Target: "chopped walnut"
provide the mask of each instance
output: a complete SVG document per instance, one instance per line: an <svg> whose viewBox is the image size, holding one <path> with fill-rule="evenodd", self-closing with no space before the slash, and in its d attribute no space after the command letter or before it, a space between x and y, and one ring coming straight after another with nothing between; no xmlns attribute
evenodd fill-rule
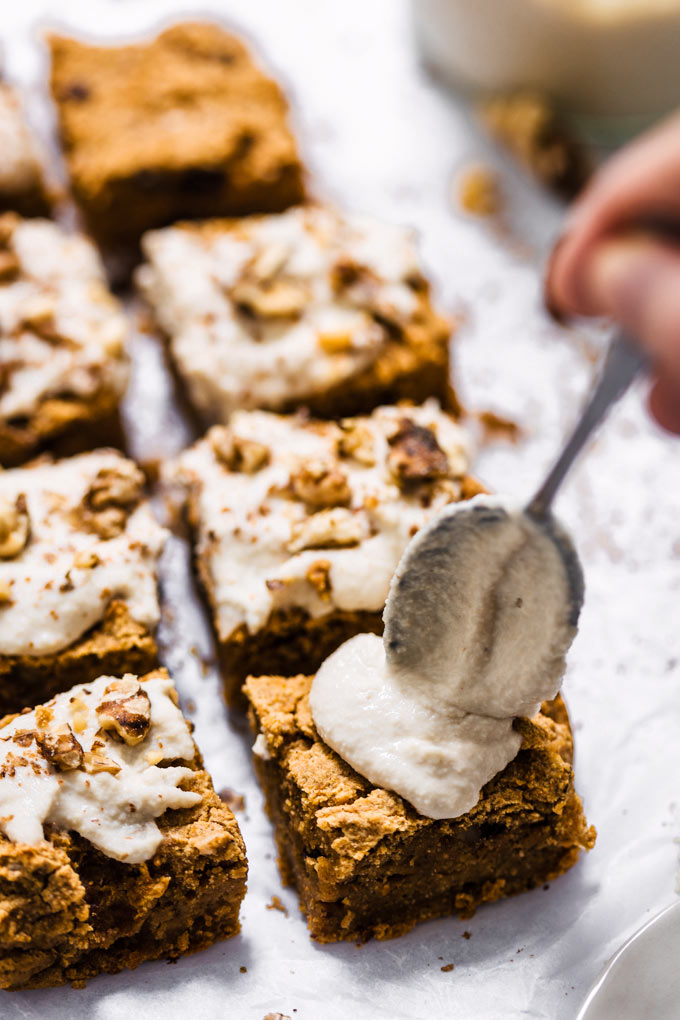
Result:
<svg viewBox="0 0 680 1020"><path fill-rule="evenodd" d="M235 304L252 315L264 319L282 319L298 318L308 302L309 297L307 289L301 284L288 279L275 279L261 284L244 279L236 284L231 291L231 297Z"/></svg>
<svg viewBox="0 0 680 1020"><path fill-rule="evenodd" d="M89 774L95 774L105 772L115 775L121 771L121 766L117 763L100 752L92 750L84 752L82 766L85 772Z"/></svg>
<svg viewBox="0 0 680 1020"><path fill-rule="evenodd" d="M53 710L47 706L38 706L35 711L36 722L39 727L44 728L49 725L53 718Z"/></svg>
<svg viewBox="0 0 680 1020"><path fill-rule="evenodd" d="M347 477L344 471L334 465L320 461L308 463L290 476L290 484L293 495L308 506L313 509L348 505L351 499L351 491Z"/></svg>
<svg viewBox="0 0 680 1020"><path fill-rule="evenodd" d="M12 597L12 586L11 582L3 579L4 580L0 580L0 607L8 607L14 604L14 601Z"/></svg>
<svg viewBox="0 0 680 1020"><path fill-rule="evenodd" d="M331 286L336 294L341 293L358 282L369 270L353 259L348 255L341 255L332 267L330 273L330 278Z"/></svg>
<svg viewBox="0 0 680 1020"><path fill-rule="evenodd" d="M418 425L408 418L402 418L398 430L389 440L390 450L387 457L387 466L399 485L403 486L418 482L434 480L446 476L449 470L448 461L446 455L439 445L433 430Z"/></svg>
<svg viewBox="0 0 680 1020"><path fill-rule="evenodd" d="M55 298L46 293L33 295L21 305L21 324L43 338L49 340L55 340L60 339L55 329L55 323L54 319L56 308Z"/></svg>
<svg viewBox="0 0 680 1020"><path fill-rule="evenodd" d="M476 165L467 168L458 181L459 202L465 212L482 217L489 217L498 215L502 209L502 198L497 174L491 168L480 165Z"/></svg>
<svg viewBox="0 0 680 1020"><path fill-rule="evenodd" d="M30 523L25 494L19 494L13 502L5 497L0 497L0 559L11 559L19 555L26 545L30 536Z"/></svg>
<svg viewBox="0 0 680 1020"><path fill-rule="evenodd" d="M317 560L310 566L305 575L307 580L324 602L330 599L331 588L330 573L331 565L328 560Z"/></svg>
<svg viewBox="0 0 680 1020"><path fill-rule="evenodd" d="M347 352L353 348L354 344L354 339L352 333L348 331L334 332L329 332L320 332L317 339L320 347L326 354L335 354Z"/></svg>
<svg viewBox="0 0 680 1020"><path fill-rule="evenodd" d="M83 501L83 523L105 540L117 537L124 529L129 515L141 499L144 485L144 475L136 465L126 460L122 460L115 466L100 469L85 495Z"/></svg>
<svg viewBox="0 0 680 1020"><path fill-rule="evenodd" d="M270 461L270 451L266 446L258 442L234 435L227 427L218 427L211 430L210 435L210 443L216 458L232 471L253 474L267 465Z"/></svg>
<svg viewBox="0 0 680 1020"><path fill-rule="evenodd" d="M105 688L104 694L110 696L96 708L97 718L102 729L111 732L111 736L124 742L129 745L135 745L144 740L148 733L151 721L150 698L133 676L126 676L119 680L115 680Z"/></svg>
<svg viewBox="0 0 680 1020"><path fill-rule="evenodd" d="M337 442L337 448L339 456L351 457L367 467L375 466L376 461L374 436L368 428L355 422L351 419L347 419L340 424L343 431Z"/></svg>
<svg viewBox="0 0 680 1020"><path fill-rule="evenodd" d="M283 242L276 242L260 250L247 267L246 272L251 275L259 282L263 283L269 281L279 274L286 264L291 254L291 246Z"/></svg>
<svg viewBox="0 0 680 1020"><path fill-rule="evenodd" d="M74 566L79 569L92 569L99 564L100 560L98 555L95 552L83 550L76 553L74 560Z"/></svg>
<svg viewBox="0 0 680 1020"><path fill-rule="evenodd" d="M364 530L360 518L344 508L336 508L321 510L302 521L294 523L288 548L293 553L307 549L322 548L345 547L359 544L364 535Z"/></svg>
<svg viewBox="0 0 680 1020"><path fill-rule="evenodd" d="M52 766L61 771L67 771L79 768L82 764L84 752L82 747L68 724L64 724L53 730L37 730L35 736L36 742L43 755Z"/></svg>

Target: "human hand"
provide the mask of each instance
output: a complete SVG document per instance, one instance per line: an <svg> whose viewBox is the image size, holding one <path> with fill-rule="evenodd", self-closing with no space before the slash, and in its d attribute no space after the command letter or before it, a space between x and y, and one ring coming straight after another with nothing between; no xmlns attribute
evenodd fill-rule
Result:
<svg viewBox="0 0 680 1020"><path fill-rule="evenodd" d="M606 315L617 321L647 349L652 359L653 383L649 399L651 413L663 427L680 435L680 115L676 115L624 148L600 170L574 206L566 222L565 233L553 252L546 279L546 303L558 315Z"/></svg>

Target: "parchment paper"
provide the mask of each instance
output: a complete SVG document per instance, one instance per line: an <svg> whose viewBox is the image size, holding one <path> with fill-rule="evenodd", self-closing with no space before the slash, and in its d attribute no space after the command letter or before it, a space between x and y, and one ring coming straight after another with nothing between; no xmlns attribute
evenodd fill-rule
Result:
<svg viewBox="0 0 680 1020"><path fill-rule="evenodd" d="M565 1020L574 1016L593 978L624 938L674 897L677 865L680 692L680 445L656 430L644 414L642 384L625 399L571 478L557 509L578 543L586 571L587 597L579 635L571 652L565 690L575 728L577 781L589 818L600 830L596 849L550 888L482 909L470 922L450 919L422 925L405 937L382 944L323 946L310 942L293 893L280 887L270 830L251 771L248 736L239 720L230 720L221 702L208 627L191 586L186 547L174 538L165 557L163 646L217 789L228 787L245 796L246 808L237 815L249 850L250 876L241 936L175 964L146 964L133 973L93 980L87 988L1 995L0 1017L63 1020L206 1020L217 1017L260 1020L271 1010L299 1020L404 1020L525 1017ZM408 5L402 0L233 0L210 7L244 29L287 83L294 100L297 125L319 194L365 212L415 225L444 309L466 312L456 348L458 386L468 407L508 415L524 429L521 443L493 442L478 454L477 470L494 490L528 497L554 455L592 376L602 338L557 328L540 311L539 264L559 226L561 210L478 137L462 105L429 79L417 61ZM187 10L205 11L208 4L184 1L180 9L165 0L2 0L0 22L8 72L31 88L32 115L46 132L52 116L40 93L41 54L30 34L37 19L106 34L132 32ZM136 370L127 405L133 451L143 457L173 454L191 434L172 406L172 391L155 340L140 334L134 344ZM499 168L507 195L508 230L502 232L458 213L451 197L453 175L470 160L482 158ZM278 895L289 914L267 907Z"/></svg>

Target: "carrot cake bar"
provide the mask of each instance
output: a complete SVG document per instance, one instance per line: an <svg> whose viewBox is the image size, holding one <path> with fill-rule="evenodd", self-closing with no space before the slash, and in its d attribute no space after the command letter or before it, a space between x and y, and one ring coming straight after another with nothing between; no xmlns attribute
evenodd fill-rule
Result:
<svg viewBox="0 0 680 1020"><path fill-rule="evenodd" d="M172 960L239 932L239 907L245 892L247 865L244 846L234 815L215 793L168 675L162 670L138 678L104 676L60 694L43 705L3 721L0 728L0 988L37 988L68 983L78 986L102 972L114 973L163 956Z"/></svg>
<svg viewBox="0 0 680 1020"><path fill-rule="evenodd" d="M215 24L190 22L173 25L152 41L126 46L95 45L56 35L51 37L52 67L51 85L73 192L95 237L108 248L134 245L143 231L183 218L279 211L304 199L303 171L287 118L287 103L278 85L261 71L242 42Z"/></svg>
<svg viewBox="0 0 680 1020"><path fill-rule="evenodd" d="M24 119L17 96L10 86L0 80L0 211L13 210L27 216L44 215L49 213L50 204L46 189L36 143Z"/></svg>
<svg viewBox="0 0 680 1020"><path fill-rule="evenodd" d="M227 698L233 703L247 674L312 672L330 652L349 637L363 631L382 632L382 613L392 575L411 536L445 504L472 496L482 488L467 475L467 460L461 428L432 400L419 407L381 407L368 417L332 422L261 412L235 412L228 427L215 425L204 438L181 456L176 474L186 487L189 521L194 534L196 566L210 605L221 655Z"/></svg>
<svg viewBox="0 0 680 1020"><path fill-rule="evenodd" d="M44 447L68 454L99 445L120 444L119 404L127 382L128 367L124 349L126 323L121 309L108 290L99 258L92 244L82 236L70 234L55 224L43 219L22 219L11 212L0 217L0 466L19 465Z"/></svg>
<svg viewBox="0 0 680 1020"><path fill-rule="evenodd" d="M433 395L450 407L453 398L449 382L449 325L433 310L411 231L356 216L346 216L327 207L309 206L273 216L180 225L145 235L142 244L148 263L138 269L138 284L150 303L161 330L167 335L174 365L195 409L208 422L225 422L233 409L265 409L286 412L304 406L320 418L365 413L379 405L408 399L419 402Z"/></svg>
<svg viewBox="0 0 680 1020"><path fill-rule="evenodd" d="M56 462L43 459L30 466L0 472L0 712L16 711L44 700L76 683L88 681L102 673L144 672L158 664L153 632L159 616L156 569L165 536L143 495L144 476L134 463L112 450L101 450Z"/></svg>
<svg viewBox="0 0 680 1020"><path fill-rule="evenodd" d="M310 676L248 678L245 691L250 703L250 721L256 737L254 763L274 826L283 880L296 887L312 936L322 942L394 937L407 932L418 922L455 913L468 918L479 905L531 889L564 873L595 840L595 832L585 821L580 800L574 789L571 728L562 698L543 704L539 715L514 721L522 744L515 758L485 786L475 807L456 818L431 818L418 813L404 798L361 777L319 738L309 708Z"/></svg>

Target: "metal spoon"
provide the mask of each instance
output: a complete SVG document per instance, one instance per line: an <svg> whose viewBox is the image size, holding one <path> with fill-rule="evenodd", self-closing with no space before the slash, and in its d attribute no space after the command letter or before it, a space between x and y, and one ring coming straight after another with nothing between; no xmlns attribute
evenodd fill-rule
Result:
<svg viewBox="0 0 680 1020"><path fill-rule="evenodd" d="M462 672L455 685L460 708L484 713L491 699L509 715L517 714L515 702L501 703L502 677L508 660L522 647L522 709L555 694L564 669L564 656L575 634L584 594L583 572L569 534L551 514L551 504L562 481L589 436L647 361L644 355L626 335L618 331L610 344L599 379L577 426L542 486L523 510L497 497L482 496L448 506L417 534L407 548L395 573L384 613L384 643L388 665L396 671L409 675L424 671L446 691L451 691L456 668ZM554 572L555 551L564 571L561 582ZM516 702L516 690L507 688Z"/></svg>

